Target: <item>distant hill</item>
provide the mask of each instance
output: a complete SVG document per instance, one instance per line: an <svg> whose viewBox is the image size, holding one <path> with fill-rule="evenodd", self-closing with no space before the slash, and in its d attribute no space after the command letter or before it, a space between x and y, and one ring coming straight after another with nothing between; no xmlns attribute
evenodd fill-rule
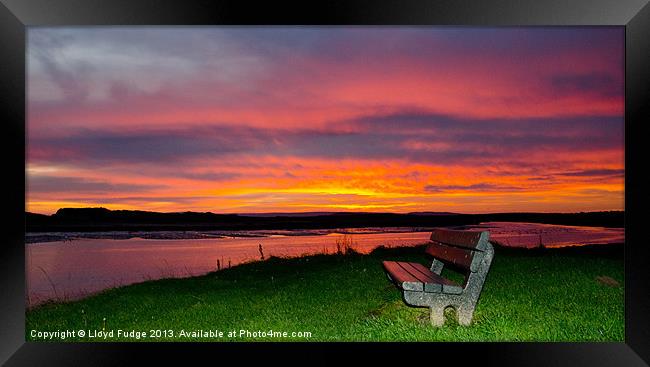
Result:
<svg viewBox="0 0 650 367"><path fill-rule="evenodd" d="M435 212L427 211L424 211L420 212L411 212L407 214L414 215L458 215L458 213L448 212Z"/></svg>
<svg viewBox="0 0 650 367"><path fill-rule="evenodd" d="M216 214L208 212L182 212L166 213L131 210L111 210L104 208L62 208L50 217L55 221L63 223L208 223L238 217L234 214Z"/></svg>
<svg viewBox="0 0 650 367"><path fill-rule="evenodd" d="M274 213L243 213L239 214L240 216L253 217L302 217L323 216L330 215L339 214L339 212L301 212L297 213L279 212Z"/></svg>
<svg viewBox="0 0 650 367"><path fill-rule="evenodd" d="M226 214L217 214L209 212L189 212L167 213L126 210L111 210L104 208L62 208L52 215L45 215L25 212L26 232L87 231L191 230L244 230L267 229L314 229L380 227L427 227L468 225L491 221L506 221L588 226L617 227L624 227L624 211L572 213L515 213L467 214L428 212L420 212L404 214L386 213L322 212L294 213Z"/></svg>
<svg viewBox="0 0 650 367"><path fill-rule="evenodd" d="M27 224L36 225L45 224L50 222L51 218L51 217L46 215L28 212L25 212L25 219Z"/></svg>

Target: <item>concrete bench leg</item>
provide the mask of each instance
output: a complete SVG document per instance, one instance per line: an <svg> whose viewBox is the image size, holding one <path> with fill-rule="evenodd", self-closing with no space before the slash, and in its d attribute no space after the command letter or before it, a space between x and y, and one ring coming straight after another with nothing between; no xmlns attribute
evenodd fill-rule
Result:
<svg viewBox="0 0 650 367"><path fill-rule="evenodd" d="M475 307L474 305L462 305L457 308L457 313L459 325L468 326L471 324Z"/></svg>
<svg viewBox="0 0 650 367"><path fill-rule="evenodd" d="M443 326L445 321L444 314L444 308L434 307L436 308L432 307L431 309L430 307L430 316L431 324L434 326Z"/></svg>

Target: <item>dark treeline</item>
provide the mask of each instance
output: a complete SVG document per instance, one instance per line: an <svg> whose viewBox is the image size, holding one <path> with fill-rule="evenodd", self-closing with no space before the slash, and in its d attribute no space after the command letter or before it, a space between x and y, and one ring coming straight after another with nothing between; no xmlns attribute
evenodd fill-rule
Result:
<svg viewBox="0 0 650 367"><path fill-rule="evenodd" d="M245 230L268 229L315 229L338 228L383 227L426 227L470 225L490 221L529 222L551 224L586 226L624 227L624 211L565 213L505 213L483 214L425 213L400 214L390 213L336 213L308 216L300 216L282 215L269 217L191 212L173 213L165 213L123 210L110 210L103 208L65 208L50 216L26 212L26 232L86 231L113 231L204 230Z"/></svg>

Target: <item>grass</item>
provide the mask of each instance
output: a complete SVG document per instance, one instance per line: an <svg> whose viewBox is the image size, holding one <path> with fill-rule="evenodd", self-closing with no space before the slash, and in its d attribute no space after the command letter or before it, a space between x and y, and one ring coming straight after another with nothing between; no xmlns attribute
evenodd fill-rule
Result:
<svg viewBox="0 0 650 367"><path fill-rule="evenodd" d="M138 339L142 341L285 341L289 340L310 341L624 341L624 276L622 246L598 249L515 250L499 247L475 312L473 324L468 327L459 326L452 318L452 309L445 327L430 327L428 309L407 307L402 301L400 292L387 279L380 264L383 259L428 262L420 247L380 249L368 255L360 255L348 250L348 254L319 255L288 259L272 257L268 260L240 265L195 278L157 280L109 290L79 301L47 304L26 311L26 340L42 340L31 335L31 331L114 330L114 335L106 341L137 340L117 335L118 330L132 331L173 330L174 336ZM218 338L180 337L180 331L219 330L225 334ZM288 332L288 338L239 335L240 331ZM85 337L69 338L65 341L101 341L101 339ZM310 332L312 337L291 336L291 332ZM443 274L453 278L458 276L446 270Z"/></svg>

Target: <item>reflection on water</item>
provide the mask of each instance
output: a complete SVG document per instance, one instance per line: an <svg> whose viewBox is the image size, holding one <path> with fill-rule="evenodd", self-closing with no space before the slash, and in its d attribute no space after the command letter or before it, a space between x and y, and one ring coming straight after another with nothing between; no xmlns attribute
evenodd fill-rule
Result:
<svg viewBox="0 0 650 367"><path fill-rule="evenodd" d="M468 226L467 229L474 230L486 230L490 231L490 240L501 245L509 247L520 247L531 248L543 246L549 248L591 244L624 243L624 228L616 228L590 227L556 225L532 223L498 222L486 222L476 226Z"/></svg>
<svg viewBox="0 0 650 367"><path fill-rule="evenodd" d="M175 239L154 239L132 238L126 239L90 238L26 244L27 303L33 305L52 299L73 299L108 288L167 277L184 277L203 274L217 269L217 261L220 267L234 266L243 262L260 260L259 245L263 247L265 256L295 256L320 253L335 253L336 241L344 234L336 233L286 236L268 232L267 237L231 237ZM466 228L473 230L490 230L491 239L507 246L524 247L536 247L541 242L545 247L605 243L622 243L624 239L624 229L614 229L518 223L492 222ZM378 231L352 231L353 249L365 254L380 245L392 247L426 243L431 231L421 232L376 233Z"/></svg>
<svg viewBox="0 0 650 367"><path fill-rule="evenodd" d="M336 241L342 234L303 236L275 236L250 238L180 239L167 240L134 238L121 240L109 239L83 239L32 244L26 245L28 292L28 303L35 304L51 298L72 299L107 288L166 277L182 277L203 274L217 269L217 260L222 267L260 259L259 244L263 246L265 256L298 256L306 254L331 253L336 252ZM379 245L402 246L423 243L431 233L425 232L353 234L354 249L366 254Z"/></svg>

